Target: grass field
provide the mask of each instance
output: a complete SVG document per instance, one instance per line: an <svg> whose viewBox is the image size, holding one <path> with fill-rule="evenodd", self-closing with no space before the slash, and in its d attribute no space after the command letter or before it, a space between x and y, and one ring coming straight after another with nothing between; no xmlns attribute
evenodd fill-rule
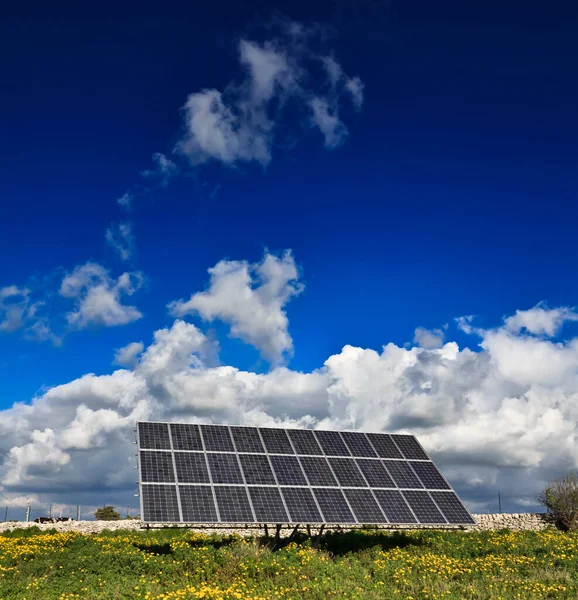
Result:
<svg viewBox="0 0 578 600"><path fill-rule="evenodd" d="M0 536L0 599L39 600L82 598L122 599L133 598L162 599L217 598L221 599L328 598L479 599L578 598L578 534L549 531L539 532L454 532L418 531L398 534L372 531L335 532L324 535L316 548L304 537L274 551L258 541L231 536L206 536L184 530L127 531L90 536L77 533L41 532L34 528L6 533Z"/></svg>

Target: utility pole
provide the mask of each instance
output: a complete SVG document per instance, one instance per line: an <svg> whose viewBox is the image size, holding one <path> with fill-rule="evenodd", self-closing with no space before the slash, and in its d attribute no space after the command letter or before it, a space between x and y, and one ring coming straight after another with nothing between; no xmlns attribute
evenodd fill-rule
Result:
<svg viewBox="0 0 578 600"><path fill-rule="evenodd" d="M77 505L77 521L80 521L80 507L81 506Z"/></svg>
<svg viewBox="0 0 578 600"><path fill-rule="evenodd" d="M5 514L4 521L7 522L8 510L8 506L6 506L5 509Z"/></svg>
<svg viewBox="0 0 578 600"><path fill-rule="evenodd" d="M30 514L31 510L30 501L27 506L26 513L26 522L29 522L30 520Z"/></svg>
<svg viewBox="0 0 578 600"><path fill-rule="evenodd" d="M127 515L125 516L129 517L129 515L130 505L127 505Z"/></svg>
<svg viewBox="0 0 578 600"><path fill-rule="evenodd" d="M50 504L49 513L49 517L52 518L52 512L53 506L51 502Z"/></svg>
<svg viewBox="0 0 578 600"><path fill-rule="evenodd" d="M498 497L499 513L502 514L502 510L501 497L500 493L498 491Z"/></svg>

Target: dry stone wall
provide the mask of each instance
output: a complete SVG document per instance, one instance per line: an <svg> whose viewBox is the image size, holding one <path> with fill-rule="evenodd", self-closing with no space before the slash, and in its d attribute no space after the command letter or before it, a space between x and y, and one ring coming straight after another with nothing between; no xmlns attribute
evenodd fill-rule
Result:
<svg viewBox="0 0 578 600"><path fill-rule="evenodd" d="M545 513L506 513L502 514L474 514L477 524L466 529L473 531L496 530L506 528L513 530L522 530L539 531L552 526ZM144 524L139 520L122 520L120 521L73 521L41 524L20 522L14 522L0 523L0 533L9 530L16 528L38 527L42 530L54 529L61 532L72 531L77 531L88 534L95 534L105 530L140 530ZM201 528L197 530L207 533L216 533L225 534L234 532L241 535L256 535L256 530L240 526L226 529ZM284 529L281 535L288 535L291 529Z"/></svg>

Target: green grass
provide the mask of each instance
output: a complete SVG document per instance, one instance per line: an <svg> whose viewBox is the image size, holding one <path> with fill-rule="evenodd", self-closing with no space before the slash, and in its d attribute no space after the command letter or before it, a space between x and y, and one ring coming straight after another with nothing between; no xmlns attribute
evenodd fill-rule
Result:
<svg viewBox="0 0 578 600"><path fill-rule="evenodd" d="M105 598L110 599L147 598L152 599L201 598L322 599L331 598L480 599L578 598L578 534L550 530L542 532L460 532L418 531L398 534L366 530L328 533L315 548L304 536L273 551L263 540L243 539L236 536L206 536L183 530L173 530L108 532L92 536L75 533L42 532L34 528L0 534L0 599L52 600Z"/></svg>

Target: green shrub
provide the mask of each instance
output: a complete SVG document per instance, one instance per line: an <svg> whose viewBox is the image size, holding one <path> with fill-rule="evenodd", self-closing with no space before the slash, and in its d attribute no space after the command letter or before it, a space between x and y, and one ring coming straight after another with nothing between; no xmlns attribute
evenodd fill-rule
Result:
<svg viewBox="0 0 578 600"><path fill-rule="evenodd" d="M574 530L578 529L578 473L572 473L549 483L538 499L540 503L544 505L552 516L556 524L560 529L567 530Z"/></svg>

